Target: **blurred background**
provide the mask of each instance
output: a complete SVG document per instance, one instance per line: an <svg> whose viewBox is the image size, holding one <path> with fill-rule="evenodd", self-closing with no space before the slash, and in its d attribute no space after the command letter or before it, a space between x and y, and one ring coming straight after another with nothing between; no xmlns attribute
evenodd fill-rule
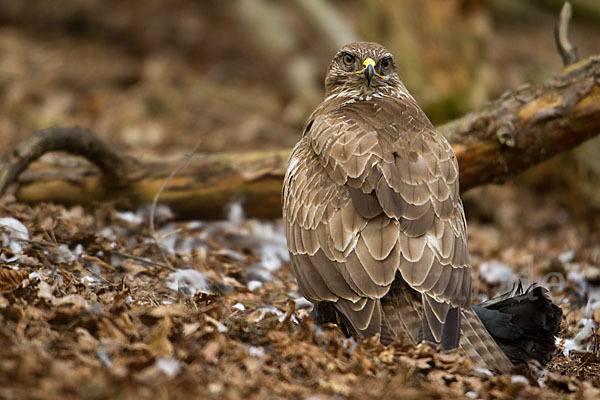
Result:
<svg viewBox="0 0 600 400"><path fill-rule="evenodd" d="M526 83L538 83L562 70L561 61L554 47L553 28L562 2L558 0L338 0L234 0L230 1L154 0L11 0L0 2L0 140L9 147L17 138L49 125L81 124L135 152L158 148L172 152L202 140L202 152L290 146L294 143L307 116L322 99L324 73L334 53L343 44L358 39L381 42L395 54L402 78L436 125L461 115L508 90ZM600 2L575 0L571 39L583 57L600 52Z"/></svg>
<svg viewBox="0 0 600 400"><path fill-rule="evenodd" d="M130 153L143 157L182 154L199 140L201 153L290 147L298 140L304 120L322 99L324 73L334 53L344 43L355 40L379 41L393 52L405 83L436 125L458 117L507 91L528 83L539 83L564 69L554 43L553 31L562 0L288 0L199 0L6 0L0 2L0 140L5 150L34 130L54 125L82 125ZM600 259L598 232L600 202L598 144L591 143L576 151L547 162L507 186L476 189L465 196L475 257L495 255L511 265L527 255L545 254L545 260L579 247L578 258L597 266ZM600 52L600 2L593 0L573 0L574 14L570 30L570 41L579 48L580 59ZM518 250L498 253L512 242ZM544 241L534 236L537 231L546 233ZM536 243L523 246L528 239Z"/></svg>

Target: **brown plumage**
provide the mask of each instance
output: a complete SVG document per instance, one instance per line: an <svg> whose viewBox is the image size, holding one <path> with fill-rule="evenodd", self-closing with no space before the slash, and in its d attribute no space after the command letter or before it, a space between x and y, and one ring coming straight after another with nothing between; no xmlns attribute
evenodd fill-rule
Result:
<svg viewBox="0 0 600 400"><path fill-rule="evenodd" d="M404 336L415 343L425 340L441 344L448 349L460 346L478 364L502 372L509 370L512 364L496 344L470 307L471 274L467 248L467 230L462 203L459 196L458 165L452 147L434 127L401 82L391 54L380 44L357 42L343 47L332 60L325 79L326 97L308 119L302 138L291 153L283 191L283 216L292 263L301 292L320 309L334 313L338 322L356 337L369 337L380 333L382 342L387 343Z"/></svg>

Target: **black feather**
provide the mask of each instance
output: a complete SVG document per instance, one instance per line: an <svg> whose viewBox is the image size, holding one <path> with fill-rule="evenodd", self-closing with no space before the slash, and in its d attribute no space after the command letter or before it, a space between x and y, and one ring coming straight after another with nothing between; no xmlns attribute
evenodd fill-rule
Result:
<svg viewBox="0 0 600 400"><path fill-rule="evenodd" d="M535 359L542 364L546 364L552 357L556 349L555 338L559 331L563 311L550 300L547 289L537 286L532 286L524 292L520 284L515 289L502 295L487 301L473 308L488 330L497 343L513 363L518 364L525 363L531 359Z"/></svg>

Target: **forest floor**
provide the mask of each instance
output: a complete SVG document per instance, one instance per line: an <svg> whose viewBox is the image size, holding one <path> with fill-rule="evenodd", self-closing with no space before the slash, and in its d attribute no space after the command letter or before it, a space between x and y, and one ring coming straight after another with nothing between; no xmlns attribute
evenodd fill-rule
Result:
<svg viewBox="0 0 600 400"><path fill-rule="evenodd" d="M512 375L496 376L475 367L458 353L442 353L399 343L385 347L373 341L358 342L345 338L336 326L316 327L308 317L309 305L299 296L289 263L280 221L244 220L241 205L232 205L228 222L169 221L169 210L158 207L158 248L148 228L148 209L137 212L118 211L108 204L92 210L48 204L29 206L5 200L2 204L2 259L0 273L0 398L212 398L407 398L578 398L595 399L600 393L600 363L594 330L600 320L597 289L589 284L598 279L597 266L600 248L576 227L566 211L544 195L535 195L522 188L490 187L478 194L491 211L475 209L469 219L470 247L478 300L503 290L518 271L524 283L549 275L567 277L565 282L554 281L553 298L566 313L556 355L547 368L521 368ZM171 271L162 259L162 250L176 271Z"/></svg>

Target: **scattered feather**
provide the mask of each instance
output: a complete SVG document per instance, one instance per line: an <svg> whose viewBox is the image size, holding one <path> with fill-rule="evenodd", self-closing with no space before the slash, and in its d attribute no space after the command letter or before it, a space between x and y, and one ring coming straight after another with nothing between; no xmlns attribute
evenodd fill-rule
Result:
<svg viewBox="0 0 600 400"><path fill-rule="evenodd" d="M182 292L189 296L193 296L197 293L211 293L210 283L206 276L197 270L189 269L175 271L167 276L167 287L173 290Z"/></svg>
<svg viewBox="0 0 600 400"><path fill-rule="evenodd" d="M253 357L260 358L264 356L265 354L265 352L263 348L262 347L254 346L250 346L248 350L249 354Z"/></svg>
<svg viewBox="0 0 600 400"><path fill-rule="evenodd" d="M263 282L256 280L249 280L247 284L249 290L251 291L255 291L259 289L263 286Z"/></svg>
<svg viewBox="0 0 600 400"><path fill-rule="evenodd" d="M2 246L9 248L12 253L16 255L20 253L27 247L27 243L23 241L29 240L29 233L27 228L17 219L9 217L0 218L0 229L2 241Z"/></svg>
<svg viewBox="0 0 600 400"><path fill-rule="evenodd" d="M163 372L170 378L177 376L181 370L183 364L179 360L172 358L164 358L158 357L155 362L156 367Z"/></svg>
<svg viewBox="0 0 600 400"><path fill-rule="evenodd" d="M507 284L511 279L515 273L510 267L502 263L495 261L490 261L481 263L480 268L480 274L487 282L492 283L500 283Z"/></svg>

